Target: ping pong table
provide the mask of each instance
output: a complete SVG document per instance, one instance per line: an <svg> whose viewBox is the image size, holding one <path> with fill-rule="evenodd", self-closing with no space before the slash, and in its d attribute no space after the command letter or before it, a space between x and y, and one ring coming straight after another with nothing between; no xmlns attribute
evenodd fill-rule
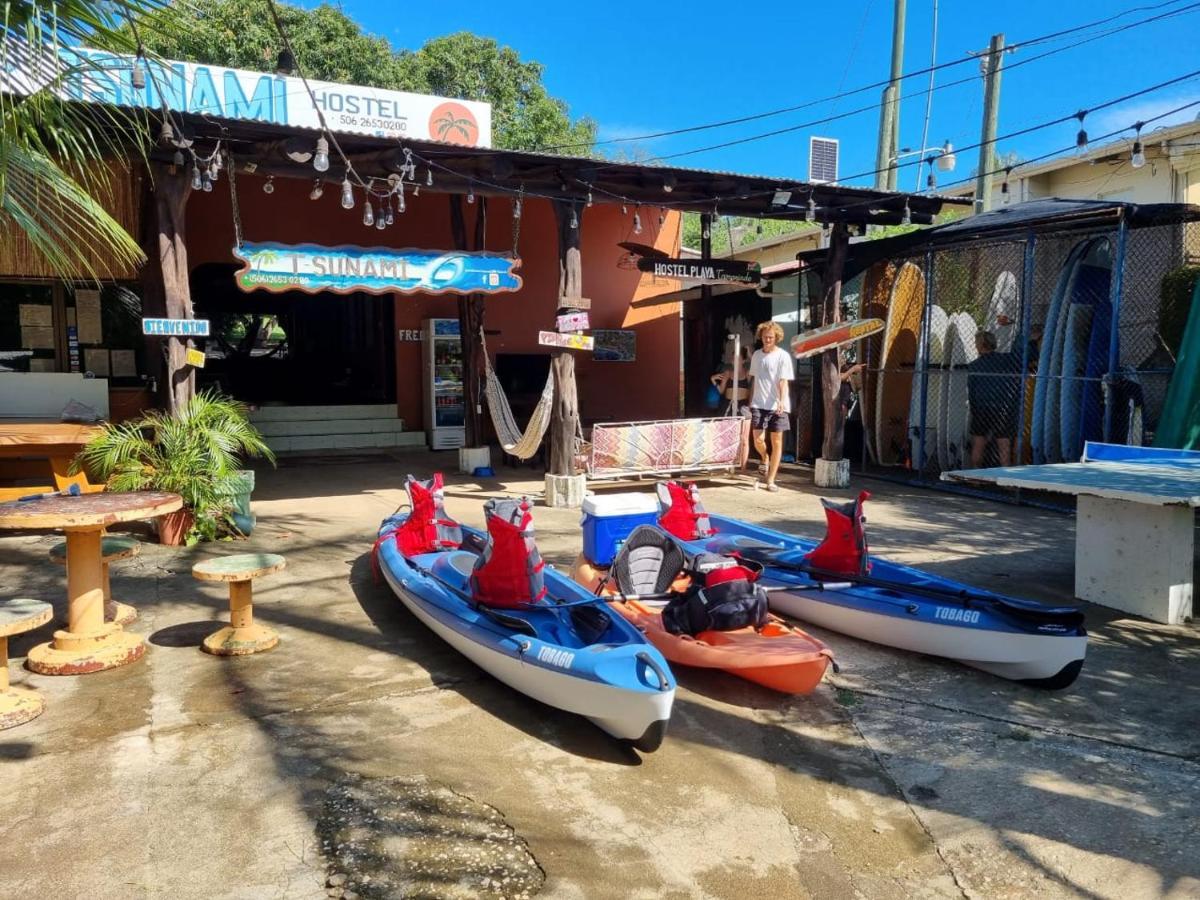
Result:
<svg viewBox="0 0 1200 900"><path fill-rule="evenodd" d="M1142 616L1166 624L1181 624L1193 615L1194 509L1200 505L1200 452L1137 447L1086 442L1081 462L952 471L943 473L941 479L1070 494L1077 497L1075 569L1075 593L1078 598Z"/></svg>

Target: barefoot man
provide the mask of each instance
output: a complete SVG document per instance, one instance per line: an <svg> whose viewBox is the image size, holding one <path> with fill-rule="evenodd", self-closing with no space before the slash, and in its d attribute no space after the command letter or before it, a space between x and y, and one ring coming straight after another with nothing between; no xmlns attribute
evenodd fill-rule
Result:
<svg viewBox="0 0 1200 900"><path fill-rule="evenodd" d="M775 481L782 454L783 433L789 430L790 406L790 383L794 377L794 364L790 354L779 346L783 338L783 330L777 323L769 321L759 325L755 335L761 342L763 348L754 352L749 372L753 382L750 405L755 448L766 464L766 490L778 491ZM766 438L769 433L769 451Z"/></svg>

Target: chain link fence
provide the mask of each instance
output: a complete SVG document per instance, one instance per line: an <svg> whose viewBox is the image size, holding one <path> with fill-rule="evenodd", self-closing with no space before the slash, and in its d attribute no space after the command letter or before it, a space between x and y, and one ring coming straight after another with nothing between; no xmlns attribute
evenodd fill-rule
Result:
<svg viewBox="0 0 1200 900"><path fill-rule="evenodd" d="M1200 223L1182 222L1148 227L1041 233L1022 238L960 244L875 264L847 291L850 317L884 319L885 329L860 345L863 374L855 380L857 401L850 428L862 428L863 441L854 463L863 472L940 485L940 473L956 469L1078 461L1087 440L1136 445L1152 443L1179 351L1195 281L1200 272Z"/></svg>

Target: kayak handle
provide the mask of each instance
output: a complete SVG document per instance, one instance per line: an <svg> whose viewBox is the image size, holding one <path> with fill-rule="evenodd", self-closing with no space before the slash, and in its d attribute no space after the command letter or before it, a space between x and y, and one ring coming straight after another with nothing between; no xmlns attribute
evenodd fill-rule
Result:
<svg viewBox="0 0 1200 900"><path fill-rule="evenodd" d="M655 674L659 681L659 687L660 691L665 691L669 690L670 680L663 668L655 661L651 655L644 651L640 651L636 653L636 658L646 664Z"/></svg>

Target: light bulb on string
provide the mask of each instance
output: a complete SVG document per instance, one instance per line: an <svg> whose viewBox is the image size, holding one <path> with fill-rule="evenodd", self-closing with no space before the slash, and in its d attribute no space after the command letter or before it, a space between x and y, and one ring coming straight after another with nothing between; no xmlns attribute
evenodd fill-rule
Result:
<svg viewBox="0 0 1200 900"><path fill-rule="evenodd" d="M760 221L756 225L756 235L763 235L763 227Z"/></svg>
<svg viewBox="0 0 1200 900"><path fill-rule="evenodd" d="M275 189L273 183L273 175L269 175L266 182L264 184L262 189L264 193L268 194L272 194Z"/></svg>
<svg viewBox="0 0 1200 900"><path fill-rule="evenodd" d="M927 177L926 182L928 190L935 190L937 184L936 176L931 170Z"/></svg>
<svg viewBox="0 0 1200 900"><path fill-rule="evenodd" d="M911 225L911 213L909 203L906 199L903 213L900 224L903 225Z"/></svg>
<svg viewBox="0 0 1200 900"><path fill-rule="evenodd" d="M522 215L522 208L523 200L519 195L515 200L513 206L513 216L514 220L520 220Z"/></svg>
<svg viewBox="0 0 1200 900"><path fill-rule="evenodd" d="M202 190L202 181L200 171L198 165L194 164L193 167L191 186L193 190Z"/></svg>
<svg viewBox="0 0 1200 900"><path fill-rule="evenodd" d="M1131 166L1135 169L1139 169L1145 166L1146 160L1143 145L1140 139L1140 133L1144 123L1138 121L1135 125L1135 139L1132 147L1131 156Z"/></svg>
<svg viewBox="0 0 1200 900"><path fill-rule="evenodd" d="M375 217L369 194L364 204L362 220L364 226L372 226L375 221Z"/></svg>
<svg viewBox="0 0 1200 900"><path fill-rule="evenodd" d="M1011 168L1006 168L1003 182L1002 182L1000 191L1002 196L1002 201L1006 206L1010 200L1009 178L1011 173Z"/></svg>
<svg viewBox="0 0 1200 900"><path fill-rule="evenodd" d="M571 217L569 223L570 229L577 229L579 226L579 221L574 204L572 204L571 213Z"/></svg>
<svg viewBox="0 0 1200 900"><path fill-rule="evenodd" d="M709 226L706 221L702 230L702 238L706 240L710 239L711 235L711 231Z"/></svg>
<svg viewBox="0 0 1200 900"><path fill-rule="evenodd" d="M621 209L622 215L627 215L628 213L627 206L623 203Z"/></svg>
<svg viewBox="0 0 1200 900"><path fill-rule="evenodd" d="M313 165L315 170L319 172L324 172L328 170L330 165L328 140L322 135L316 142L316 149L313 158Z"/></svg>
<svg viewBox="0 0 1200 900"><path fill-rule="evenodd" d="M591 189L589 188L587 195L586 202L587 207L593 207L593 197Z"/></svg>
<svg viewBox="0 0 1200 900"><path fill-rule="evenodd" d="M380 212L375 221L375 226L377 230L384 230L388 224L387 217L388 219L387 213L390 213L390 209L386 210L381 206Z"/></svg>
<svg viewBox="0 0 1200 900"><path fill-rule="evenodd" d="M633 233L639 235L643 232L639 209L635 209L633 216Z"/></svg>
<svg viewBox="0 0 1200 900"><path fill-rule="evenodd" d="M212 180L205 175L202 178L202 190L205 192L212 192L213 188L213 184Z"/></svg>
<svg viewBox="0 0 1200 900"><path fill-rule="evenodd" d="M406 210L406 203L403 191L402 189L397 195L397 208L399 213L403 214ZM389 220L388 224L392 224L393 218L390 214L390 207L389 210Z"/></svg>
<svg viewBox="0 0 1200 900"><path fill-rule="evenodd" d="M216 157L214 156L208 170L208 176L211 181L216 182L218 179L220 168Z"/></svg>
<svg viewBox="0 0 1200 900"><path fill-rule="evenodd" d="M131 75L130 83L133 89L139 91L145 89L146 85L146 74L144 54L144 48L139 44Z"/></svg>
<svg viewBox="0 0 1200 900"><path fill-rule="evenodd" d="M1076 146L1077 152L1082 153L1085 151L1088 143L1088 136L1084 124L1084 119L1087 113L1087 110L1081 110L1074 116L1078 119L1080 126L1076 139Z"/></svg>
<svg viewBox="0 0 1200 900"><path fill-rule="evenodd" d="M341 204L343 208L348 210L353 208L355 204L353 189L348 176L344 180L342 186Z"/></svg>
<svg viewBox="0 0 1200 900"><path fill-rule="evenodd" d="M176 167L182 167L185 163L184 155L181 150L176 150L173 157L172 165Z"/></svg>
<svg viewBox="0 0 1200 900"><path fill-rule="evenodd" d="M475 197L473 189L473 186L469 186L468 191L467 200L468 204L475 204Z"/></svg>
<svg viewBox="0 0 1200 900"><path fill-rule="evenodd" d="M659 228L663 227L665 219L664 214L660 211L657 219Z"/></svg>
<svg viewBox="0 0 1200 900"><path fill-rule="evenodd" d="M807 202L804 218L806 222L814 222L816 219L816 207L814 198L810 195Z"/></svg>
<svg viewBox="0 0 1200 900"><path fill-rule="evenodd" d="M323 182L319 179L315 179L312 190L310 191L309 198L312 200L320 199L323 195Z"/></svg>
<svg viewBox="0 0 1200 900"><path fill-rule="evenodd" d="M427 167L426 184L427 187L432 187L434 182L433 181L432 169L429 167Z"/></svg>

